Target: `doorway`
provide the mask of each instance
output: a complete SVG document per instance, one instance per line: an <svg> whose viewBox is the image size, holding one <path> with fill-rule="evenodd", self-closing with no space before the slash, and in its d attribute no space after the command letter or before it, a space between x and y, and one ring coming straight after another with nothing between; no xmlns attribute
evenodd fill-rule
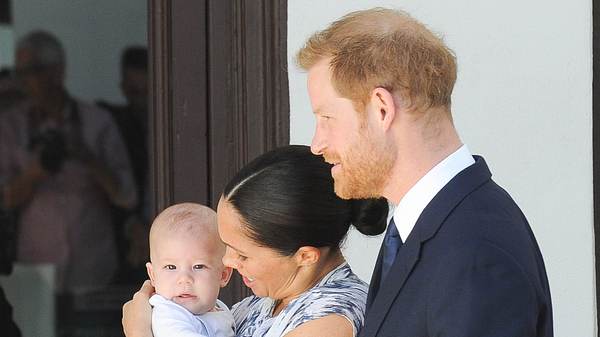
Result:
<svg viewBox="0 0 600 337"><path fill-rule="evenodd" d="M184 0L175 1L155 0L149 3L149 29L151 98L150 145L150 172L153 210L154 214L172 204L187 201L198 202L215 208L224 185L242 166L261 153L289 143L289 100L287 70L287 0L251 1L206 1ZM229 284L219 295L226 304L230 305L251 294L235 272Z"/></svg>

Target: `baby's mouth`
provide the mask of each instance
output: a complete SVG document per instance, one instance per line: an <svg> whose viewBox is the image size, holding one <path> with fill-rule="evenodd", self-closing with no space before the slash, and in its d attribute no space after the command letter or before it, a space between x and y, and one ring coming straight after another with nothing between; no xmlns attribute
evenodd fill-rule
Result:
<svg viewBox="0 0 600 337"><path fill-rule="evenodd" d="M184 294L181 294L176 297L183 300L193 299L197 297L196 296L192 294L187 294L188 293Z"/></svg>

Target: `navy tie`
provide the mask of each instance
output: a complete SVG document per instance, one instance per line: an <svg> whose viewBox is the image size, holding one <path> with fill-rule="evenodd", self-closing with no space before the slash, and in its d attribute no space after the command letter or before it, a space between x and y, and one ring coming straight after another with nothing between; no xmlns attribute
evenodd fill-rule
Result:
<svg viewBox="0 0 600 337"><path fill-rule="evenodd" d="M385 279L402 244L402 240L400 236L394 221L393 217L392 217L385 235L383 243L383 257L382 264L381 283Z"/></svg>

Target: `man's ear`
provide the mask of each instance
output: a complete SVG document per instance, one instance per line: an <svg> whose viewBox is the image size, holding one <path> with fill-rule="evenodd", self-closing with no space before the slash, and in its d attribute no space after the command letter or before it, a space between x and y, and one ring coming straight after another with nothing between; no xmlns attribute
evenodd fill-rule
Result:
<svg viewBox="0 0 600 337"><path fill-rule="evenodd" d="M232 275L233 269L230 267L224 267L222 272L221 273L220 285L221 287L225 287L228 283Z"/></svg>
<svg viewBox="0 0 600 337"><path fill-rule="evenodd" d="M150 279L152 286L156 287L155 286L154 279L154 275L152 263L151 262L147 262L146 265L147 273Z"/></svg>
<svg viewBox="0 0 600 337"><path fill-rule="evenodd" d="M318 248L310 246L303 246L298 249L294 256L299 266L306 266L311 265L319 261L321 252Z"/></svg>
<svg viewBox="0 0 600 337"><path fill-rule="evenodd" d="M396 117L396 105L394 99L394 95L386 89L381 87L376 87L371 93L370 102L371 108L375 115L376 121L383 129L385 132L391 127L392 123Z"/></svg>

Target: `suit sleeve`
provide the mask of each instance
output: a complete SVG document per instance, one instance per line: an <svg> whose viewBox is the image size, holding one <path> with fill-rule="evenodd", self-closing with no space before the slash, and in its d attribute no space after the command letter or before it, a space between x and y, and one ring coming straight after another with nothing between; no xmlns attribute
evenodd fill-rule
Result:
<svg viewBox="0 0 600 337"><path fill-rule="evenodd" d="M440 265L439 272L432 275L435 279L427 301L428 306L427 313L431 336L446 337L511 337L536 336L536 327L539 308L535 288L517 260L492 243L484 242L477 247L458 249L443 257Z"/></svg>

